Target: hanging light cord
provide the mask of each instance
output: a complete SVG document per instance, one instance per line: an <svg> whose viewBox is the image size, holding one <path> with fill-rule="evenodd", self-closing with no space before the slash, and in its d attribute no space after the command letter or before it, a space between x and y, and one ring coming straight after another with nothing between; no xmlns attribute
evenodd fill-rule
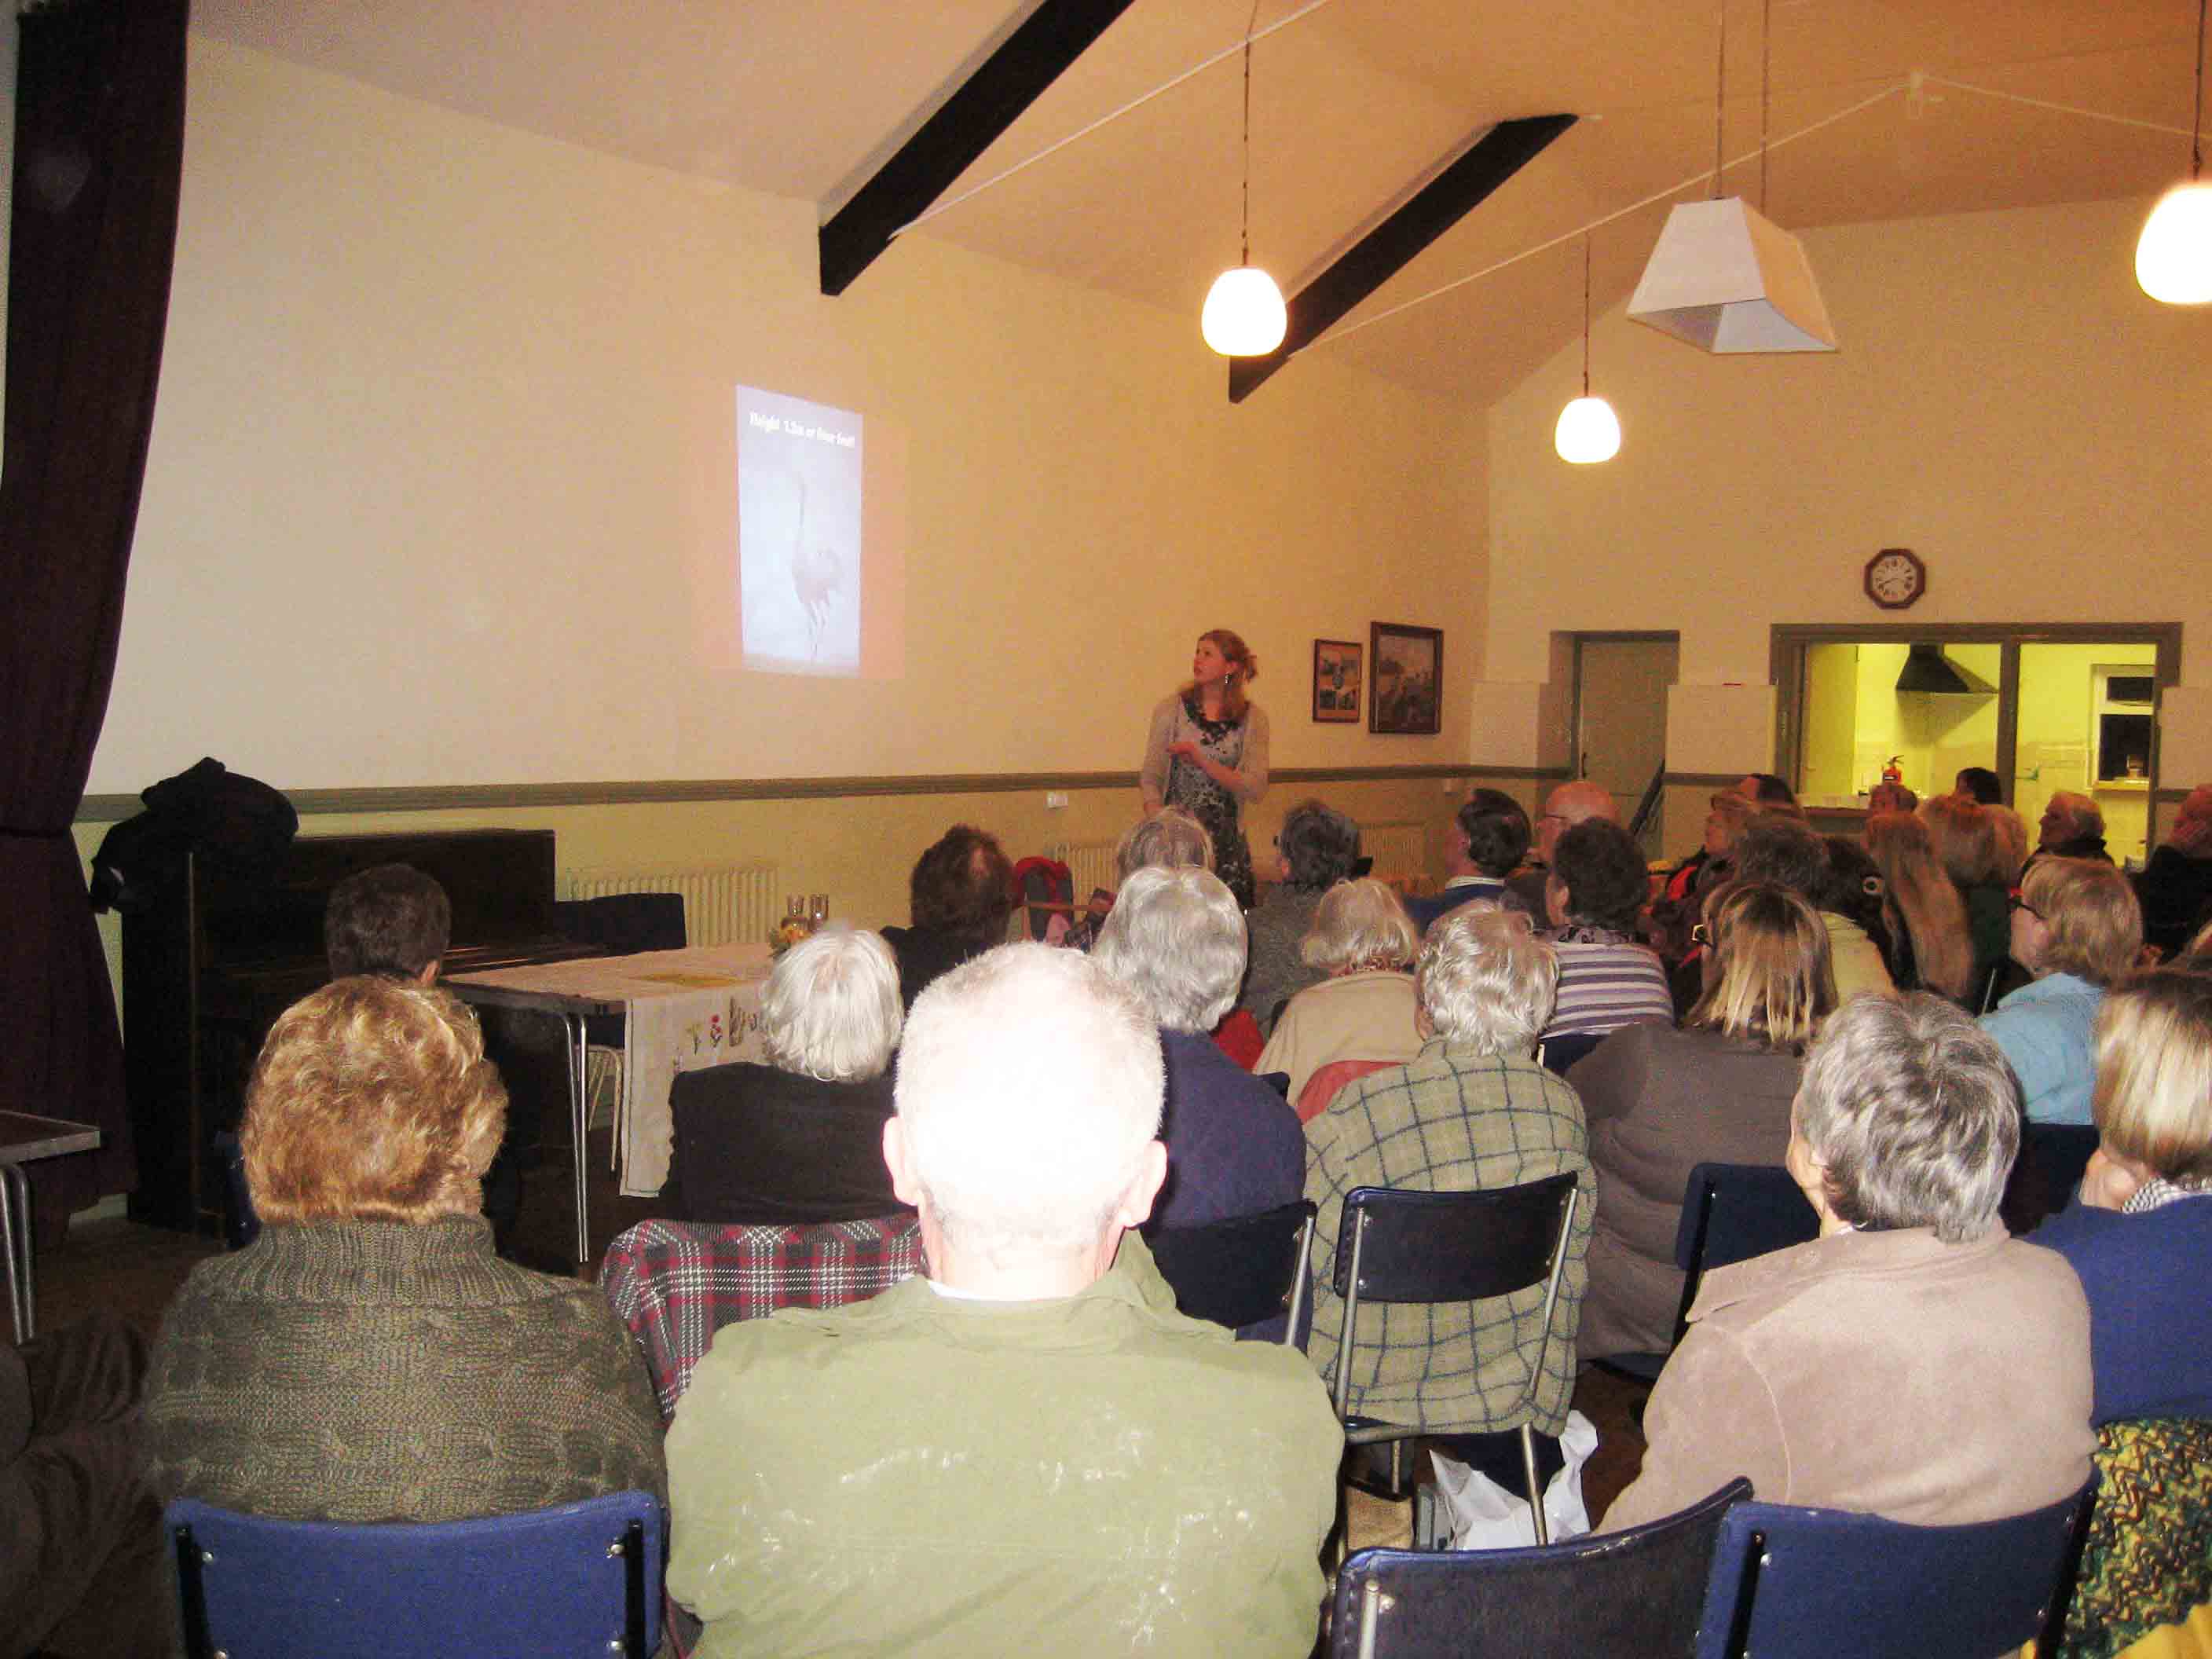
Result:
<svg viewBox="0 0 2212 1659"><path fill-rule="evenodd" d="M1583 395L1585 399L1589 397L1590 319L1590 238L1586 235L1584 240L1583 275L1584 278L1583 330Z"/></svg>
<svg viewBox="0 0 2212 1659"><path fill-rule="evenodd" d="M2206 0L2199 0L2199 15L2197 41L2195 107L2192 120L2192 182L2201 177L2203 166L2201 136L2203 100L2206 22Z"/></svg>
<svg viewBox="0 0 2212 1659"><path fill-rule="evenodd" d="M1240 266L1250 266L1249 224L1249 159L1252 46L1260 0L1255 0L1243 43L1243 179L1242 193L1242 228Z"/></svg>
<svg viewBox="0 0 2212 1659"><path fill-rule="evenodd" d="M1768 132L1771 108L1771 0L1762 0L1762 69L1760 130L1759 210L1764 215L1767 210L1768 183Z"/></svg>
<svg viewBox="0 0 2212 1659"><path fill-rule="evenodd" d="M1712 199L1719 200L1723 191L1724 152L1723 149L1726 55L1726 3L1723 0L1719 16L1717 78L1715 165L1712 178Z"/></svg>

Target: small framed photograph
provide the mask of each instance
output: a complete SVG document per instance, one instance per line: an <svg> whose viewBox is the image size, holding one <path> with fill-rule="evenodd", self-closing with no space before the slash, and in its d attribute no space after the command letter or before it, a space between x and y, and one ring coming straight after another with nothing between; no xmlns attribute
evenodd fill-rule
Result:
<svg viewBox="0 0 2212 1659"><path fill-rule="evenodd" d="M1374 664L1369 711L1369 730L1374 733L1424 735L1439 734L1443 689L1441 629L1414 625L1376 623L1370 624L1370 650Z"/></svg>
<svg viewBox="0 0 2212 1659"><path fill-rule="evenodd" d="M1328 723L1353 723L1360 718L1364 682L1364 647L1356 641L1316 639L1313 642L1313 721Z"/></svg>

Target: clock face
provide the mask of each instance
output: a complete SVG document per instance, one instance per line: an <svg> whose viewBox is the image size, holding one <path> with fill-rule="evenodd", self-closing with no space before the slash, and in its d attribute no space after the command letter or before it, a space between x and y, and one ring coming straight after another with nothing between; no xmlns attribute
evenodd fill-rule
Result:
<svg viewBox="0 0 2212 1659"><path fill-rule="evenodd" d="M1919 559L1906 549L1888 549L1879 553L1865 568L1865 589L1869 597L1884 608L1903 608L1912 604L1923 592L1926 573Z"/></svg>

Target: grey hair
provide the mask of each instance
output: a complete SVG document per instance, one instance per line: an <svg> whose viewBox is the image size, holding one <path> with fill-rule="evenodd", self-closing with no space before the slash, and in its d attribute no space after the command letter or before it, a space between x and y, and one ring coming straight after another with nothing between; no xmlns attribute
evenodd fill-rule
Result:
<svg viewBox="0 0 2212 1659"><path fill-rule="evenodd" d="M1369 877L1340 882L1323 894L1299 947L1301 958L1309 965L1330 971L1365 968L1406 968L1413 963L1420 939L1398 895L1381 880Z"/></svg>
<svg viewBox="0 0 2212 1659"><path fill-rule="evenodd" d="M1810 1050L1792 1109L1792 1125L1824 1170L1827 1203L1838 1218L1864 1231L1930 1226L1941 1240L1956 1244L1980 1237L1992 1227L2021 1138L2020 1097L2014 1075L1996 1041L1954 1005L1931 993L1915 993L1899 998L1866 994L1853 998L1832 1016Z"/></svg>
<svg viewBox="0 0 2212 1659"><path fill-rule="evenodd" d="M896 962L886 941L877 933L836 925L790 946L775 963L762 996L763 1043L769 1061L781 1069L830 1082L872 1079L884 1073L901 1038L902 1011Z"/></svg>
<svg viewBox="0 0 2212 1659"><path fill-rule="evenodd" d="M1215 854L1210 834L1197 818L1180 807L1168 805L1152 817L1140 820L1121 836L1115 853L1117 879L1125 883L1133 872L1142 868L1194 866L1210 871L1215 867Z"/></svg>
<svg viewBox="0 0 2212 1659"><path fill-rule="evenodd" d="M949 1249L981 1255L1000 1267L1075 1257L1094 1246L1136 1177L1161 1122L1165 1072L1158 1028L1135 995L1083 953L1024 941L992 950L935 980L913 1004L893 1092L915 1177Z"/></svg>
<svg viewBox="0 0 2212 1659"><path fill-rule="evenodd" d="M1317 799L1309 799L1291 808L1277 836L1277 847L1288 866L1287 884L1303 891L1323 891L1350 876L1360 855L1360 830L1350 817Z"/></svg>
<svg viewBox="0 0 2212 1659"><path fill-rule="evenodd" d="M1527 914L1504 910L1492 900L1474 900L1456 907L1430 927L1415 970L1416 990L1431 1027L1447 1043L1486 1055L1528 1052L1553 1016L1558 974L1556 952L1549 944L1536 938Z"/></svg>
<svg viewBox="0 0 2212 1659"><path fill-rule="evenodd" d="M1136 869L1123 884L1091 953L1108 974L1133 992L1163 1028L1188 1034L1210 1031L1235 1003L1248 956L1246 927L1236 899L1224 883L1203 868L1152 868Z"/></svg>

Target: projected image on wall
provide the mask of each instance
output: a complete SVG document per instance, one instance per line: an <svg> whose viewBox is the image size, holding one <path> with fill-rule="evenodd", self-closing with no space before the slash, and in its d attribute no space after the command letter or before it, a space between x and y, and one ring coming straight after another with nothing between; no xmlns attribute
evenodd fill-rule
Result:
<svg viewBox="0 0 2212 1659"><path fill-rule="evenodd" d="M860 668L863 571L863 459L861 417L858 414L758 389L741 386L737 391L738 592L743 656L746 667L852 674Z"/></svg>

